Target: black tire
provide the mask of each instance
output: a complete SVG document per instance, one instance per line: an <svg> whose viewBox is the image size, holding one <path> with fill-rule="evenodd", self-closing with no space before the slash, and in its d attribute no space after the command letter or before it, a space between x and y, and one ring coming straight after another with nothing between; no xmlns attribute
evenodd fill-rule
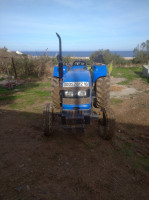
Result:
<svg viewBox="0 0 149 200"><path fill-rule="evenodd" d="M47 136L53 135L52 134L54 130L53 122L54 122L53 106L53 105L49 103L45 105L43 113L43 123L44 135Z"/></svg>
<svg viewBox="0 0 149 200"><path fill-rule="evenodd" d="M110 98L110 76L108 75L105 77L101 77L96 80L95 87L95 91L96 99L95 97L94 107L99 108L104 108L109 106Z"/></svg>
<svg viewBox="0 0 149 200"><path fill-rule="evenodd" d="M99 118L100 118L99 121L99 134L102 138L106 140L110 140L113 136L115 132L115 121L113 112L111 108L102 108L101 111Z"/></svg>
<svg viewBox="0 0 149 200"><path fill-rule="evenodd" d="M52 81L52 100L54 108L59 109L60 109L60 94L59 83L59 79L57 78L53 78Z"/></svg>

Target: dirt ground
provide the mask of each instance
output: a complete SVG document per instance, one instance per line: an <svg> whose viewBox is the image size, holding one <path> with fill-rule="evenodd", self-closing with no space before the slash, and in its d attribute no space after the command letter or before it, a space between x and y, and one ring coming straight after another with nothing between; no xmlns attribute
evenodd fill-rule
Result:
<svg viewBox="0 0 149 200"><path fill-rule="evenodd" d="M36 112L7 109L7 105L1 105L0 110L0 200L91 200L149 200L149 94L148 85L144 83L141 79L136 79L128 86L137 89L136 94L121 96L121 101L114 101L111 106L115 114L116 124L115 137L110 141L105 141L98 136L98 130L94 127L88 127L84 133L71 133L61 130L59 123L57 123L57 130L52 137L46 138L43 136L42 123L42 105L40 111ZM120 93L121 89L116 89L114 85L115 90Z"/></svg>

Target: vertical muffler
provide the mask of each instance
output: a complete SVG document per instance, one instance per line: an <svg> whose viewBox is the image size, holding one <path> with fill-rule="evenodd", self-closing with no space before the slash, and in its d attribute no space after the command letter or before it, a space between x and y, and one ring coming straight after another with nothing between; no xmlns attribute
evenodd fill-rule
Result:
<svg viewBox="0 0 149 200"><path fill-rule="evenodd" d="M56 34L59 40L59 54L57 58L58 58L59 65L58 63L59 69L59 84L63 83L62 82L63 74L63 67L62 54L62 49L61 45L62 47L61 42L61 38L59 34L57 32Z"/></svg>

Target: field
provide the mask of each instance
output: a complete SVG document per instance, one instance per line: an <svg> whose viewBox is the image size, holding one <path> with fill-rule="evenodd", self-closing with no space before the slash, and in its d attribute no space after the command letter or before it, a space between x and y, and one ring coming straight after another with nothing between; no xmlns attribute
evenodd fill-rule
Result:
<svg viewBox="0 0 149 200"><path fill-rule="evenodd" d="M115 114L116 124L115 137L110 141L104 141L98 135L98 130L94 127L88 127L84 133L77 133L61 130L59 120L57 123L57 130L52 137L46 138L43 135L42 122L42 115L44 104L51 101L50 80L25 82L27 83L21 85L10 91L0 87L0 200L57 200L85 200L89 199L100 200L125 200L129 199L140 200L149 200L149 83L147 79L141 77L141 68L132 68L115 68L112 73L113 80L111 88L111 106ZM130 88L135 89L133 94L128 92ZM127 90L125 93L119 93L123 90ZM118 78L122 78L117 82Z"/></svg>

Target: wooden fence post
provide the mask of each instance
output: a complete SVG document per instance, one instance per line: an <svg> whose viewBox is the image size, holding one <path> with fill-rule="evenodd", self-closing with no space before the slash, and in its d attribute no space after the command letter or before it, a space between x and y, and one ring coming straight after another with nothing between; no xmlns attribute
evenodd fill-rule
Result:
<svg viewBox="0 0 149 200"><path fill-rule="evenodd" d="M15 79L17 79L17 74L14 62L14 58L12 56L12 64L14 71L15 75Z"/></svg>

